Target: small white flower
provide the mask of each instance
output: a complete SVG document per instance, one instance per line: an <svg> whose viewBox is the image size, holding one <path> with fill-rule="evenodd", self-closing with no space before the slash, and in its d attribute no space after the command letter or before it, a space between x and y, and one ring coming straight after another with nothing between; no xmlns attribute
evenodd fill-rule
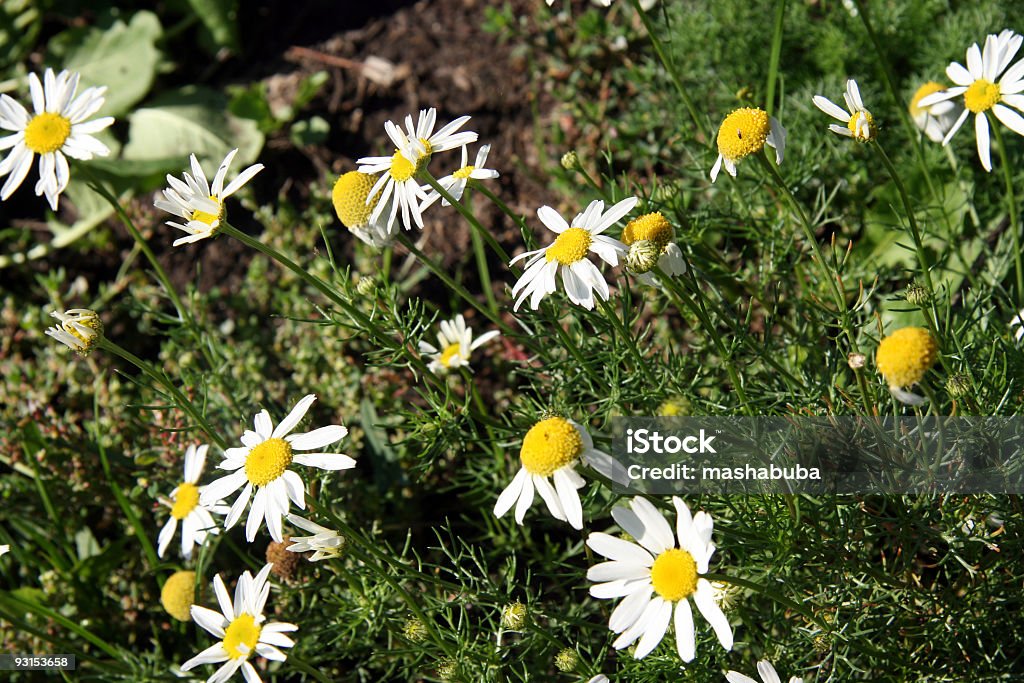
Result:
<svg viewBox="0 0 1024 683"><path fill-rule="evenodd" d="M813 96L813 102L817 108L836 119L843 122L845 126L830 124L829 129L833 132L846 137L850 137L859 142L867 142L875 138L877 131L872 115L864 106L856 80L849 79L844 97L847 107L846 111L823 96L817 95Z"/></svg>
<svg viewBox="0 0 1024 683"><path fill-rule="evenodd" d="M204 468L208 445L198 446L191 445L187 448L184 458L184 477L182 483L172 491L169 498L160 498L159 502L170 509L170 517L158 536L158 555L162 558L174 535L180 520L182 527L181 551L184 558L191 558L193 546L202 546L205 542L208 534L217 534L219 530L210 513L225 515L230 509L226 506L216 504L207 506L200 503L200 497L203 489L197 485Z"/></svg>
<svg viewBox="0 0 1024 683"><path fill-rule="evenodd" d="M1009 327L1014 333L1015 340L1019 342L1024 338L1024 308L1016 314L1016 315L1009 323Z"/></svg>
<svg viewBox="0 0 1024 683"><path fill-rule="evenodd" d="M0 545L0 556L1 556L9 552L10 549L10 545L6 544L2 545Z"/></svg>
<svg viewBox="0 0 1024 683"><path fill-rule="evenodd" d="M598 532L589 534L587 546L610 560L591 567L586 577L595 583L589 593L599 599L624 598L610 615L609 628L620 636L613 643L614 649L622 649L640 639L633 657L640 659L652 652L666 634L670 622L674 623L677 652L685 663L695 658L695 637L690 598L712 627L721 645L728 651L733 647L733 635L728 620L715 600L715 592L710 582L701 576L707 573L715 545L711 542L713 519L702 511L693 516L683 501L676 496L672 499L677 515L676 533L652 502L636 496L628 508L614 507L611 514L622 529L635 539L635 543Z"/></svg>
<svg viewBox="0 0 1024 683"><path fill-rule="evenodd" d="M309 520L296 515L288 514L287 518L290 523L309 532L314 535L301 537L291 536L292 545L286 547L288 551L299 553L315 551L310 561L314 562L324 559L338 557L343 549L346 541L337 531L323 527Z"/></svg>
<svg viewBox="0 0 1024 683"><path fill-rule="evenodd" d="M249 166L225 187L224 182L231 163L238 152L237 148L230 151L219 166L211 185L193 153L190 157L191 174L183 172L183 181L169 174L165 178L171 187L163 189L163 199L158 198L153 202L157 208L180 217L185 223L167 221L167 225L181 230L188 235L173 241L173 246L195 242L215 235L226 215L225 200L240 189L265 167L261 163Z"/></svg>
<svg viewBox="0 0 1024 683"><path fill-rule="evenodd" d="M220 575L216 575L213 582L220 612L198 605L191 605L191 615L197 625L221 640L181 665L182 671L188 671L202 664L224 664L207 679L207 683L222 683L230 678L241 668L246 683L258 683L262 680L249 660L254 654L271 661L284 661L288 658L279 648L291 648L296 643L285 633L297 631L298 625L281 622L267 622L263 612L270 590L267 580L273 564L266 564L254 579L248 570L238 579L233 602Z"/></svg>
<svg viewBox="0 0 1024 683"><path fill-rule="evenodd" d="M460 200L470 180L481 180L494 179L499 177L498 171L490 169L484 167L491 145L482 145L478 151L474 164L468 165L468 148L464 145L461 152L461 164L459 169L447 176L440 178L437 182L456 200ZM431 190L421 206L421 210L433 204L441 195L435 190ZM450 206L448 199L442 199L442 206Z"/></svg>
<svg viewBox="0 0 1024 683"><path fill-rule="evenodd" d="M94 311L87 309L70 309L63 313L56 311L51 312L51 316L59 320L59 325L51 327L45 330L45 334L54 338L82 356L86 356L103 336L103 326L98 316Z"/></svg>
<svg viewBox="0 0 1024 683"><path fill-rule="evenodd" d="M225 528L230 529L237 523L251 497L253 501L246 523L246 538L251 543L264 518L273 541L283 542L282 517L290 510L290 500L303 510L305 506L305 486L298 474L287 468L293 463L332 471L353 468L357 462L347 455L321 452L299 453L294 451L316 451L345 437L348 429L339 425L332 425L301 434L290 434L317 398L311 394L302 398L275 429L267 411L263 410L254 417L255 431L245 431L241 438L243 447L228 448L219 468L233 472L207 485L200 497L201 504L211 504L244 487L231 507L225 522Z"/></svg>
<svg viewBox="0 0 1024 683"><path fill-rule="evenodd" d="M919 106L929 107L963 94L964 109L943 138L943 145L947 145L971 112L975 114L975 127L977 147L981 162L986 171L991 171L989 111L1002 123L1019 135L1024 135L1024 118L1015 109L1024 112L1024 58L1010 68L1010 63L1021 47L1024 37L1009 30L987 36L983 52L975 42L966 52L967 67L953 61L945 71L955 87L923 97Z"/></svg>
<svg viewBox="0 0 1024 683"><path fill-rule="evenodd" d="M771 663L766 660L761 660L757 665L758 674L764 683L781 683L781 679ZM757 683L754 679L734 671L730 670L726 675L727 680L731 683ZM800 677L794 676L789 679L789 683L803 683Z"/></svg>
<svg viewBox="0 0 1024 683"><path fill-rule="evenodd" d="M658 255L655 264L668 277L675 277L686 273L687 265L680 248L674 241L675 233L673 226L660 212L653 212L641 216L629 222L623 230L621 237L623 243L632 249L638 243L649 242ZM662 283L648 270L634 269L638 281L648 286L660 287ZM642 265L647 265L647 258Z"/></svg>
<svg viewBox="0 0 1024 683"><path fill-rule="evenodd" d="M61 193L66 189L70 178L67 156L80 160L109 155L109 149L92 135L112 125L113 117L103 117L87 122L103 105L106 87L89 87L75 97L79 81L79 73L64 70L57 74L47 68L42 83L34 72L28 78L34 113L30 115L21 104L5 94L0 96L0 127L15 134L0 138L0 150L12 149L0 165L0 176L9 176L0 191L0 200L7 200L25 179L36 153L40 156L38 181L35 188L36 196L45 195L52 209L56 211Z"/></svg>
<svg viewBox="0 0 1024 683"><path fill-rule="evenodd" d="M511 296L516 297L514 311L529 297L531 309L536 310L545 296L555 291L557 274L560 268L566 293L573 303L592 310L595 304L594 297L595 291L601 300L608 300L610 288L596 265L586 258L589 253L595 253L606 263L616 267L620 256L625 256L626 248L622 242L602 234L632 210L638 202L637 197L630 197L617 203L605 211L603 202L597 199L573 219L572 227L550 206L543 206L536 212L542 223L559 237L548 247L526 252L512 259L509 266L526 259L525 270L513 288Z"/></svg>
<svg viewBox="0 0 1024 683"><path fill-rule="evenodd" d="M934 142L941 142L962 113L963 107L950 100L939 102L927 107L921 106L921 102L925 97L945 89L942 85L933 81L929 81L918 88L911 100L909 107L909 111L916 126L925 133L928 138Z"/></svg>
<svg viewBox="0 0 1024 683"><path fill-rule="evenodd" d="M495 517L500 518L515 505L515 520L522 526L525 513L533 503L535 491L540 494L552 516L568 523L576 529L582 529L582 507L577 490L585 485L585 481L575 470L581 460L608 477L612 461L610 456L594 448L592 438L580 424L560 417L551 417L537 423L529 430L524 438L520 453L521 469L500 495L494 508ZM549 476L555 485L548 481Z"/></svg>
<svg viewBox="0 0 1024 683"><path fill-rule="evenodd" d="M428 368L436 374L441 374L451 369L456 369L464 366L469 368L469 362L472 352L481 346L499 335L499 331L491 331L473 339L472 328L467 327L463 316L460 314L450 321L440 321L440 331L437 336L439 344L436 348L428 343L420 341L418 346L421 353L431 357Z"/></svg>
<svg viewBox="0 0 1024 683"><path fill-rule="evenodd" d="M427 198L426 187L420 184L420 177L430 161L433 154L477 141L477 132L455 132L469 120L470 116L462 116L447 124L435 133L436 108L419 111L419 117L415 127L411 116L405 117L406 132L391 121L385 122L385 130L396 149L391 157L365 157L358 160L358 172L368 174L382 174L368 194L367 203L377 202L370 219L371 223L377 223L388 210L387 218L383 220L388 232L392 232L400 210L403 227L408 231L415 225L422 228L423 224L420 202Z"/></svg>

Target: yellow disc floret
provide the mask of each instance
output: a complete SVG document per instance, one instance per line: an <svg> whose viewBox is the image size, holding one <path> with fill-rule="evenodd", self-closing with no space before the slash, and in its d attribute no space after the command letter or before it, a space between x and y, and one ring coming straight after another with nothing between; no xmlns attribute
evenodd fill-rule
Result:
<svg viewBox="0 0 1024 683"><path fill-rule="evenodd" d="M70 120L56 113L45 112L33 117L26 127L24 133L25 145L33 152L37 154L51 153L62 148L65 142L71 133L71 124Z"/></svg>
<svg viewBox="0 0 1024 683"><path fill-rule="evenodd" d="M252 448L246 458L245 471L249 482L257 486L264 486L282 475L291 463L293 457L291 445L283 439L277 438L270 438Z"/></svg>
<svg viewBox="0 0 1024 683"><path fill-rule="evenodd" d="M592 243L592 237L590 232L584 228L572 227L558 235L555 241L545 252L547 262L555 260L564 265L569 265L584 259Z"/></svg>
<svg viewBox="0 0 1024 683"><path fill-rule="evenodd" d="M662 250L674 237L674 230L672 226L659 211L643 215L629 222L622 232L621 239L626 245L630 245L637 241L646 240L654 243Z"/></svg>
<svg viewBox="0 0 1024 683"><path fill-rule="evenodd" d="M695 561L690 553L682 549L672 548L658 555L651 568L651 583L653 588L663 599L673 602L687 598L696 591L697 581L697 567Z"/></svg>
<svg viewBox="0 0 1024 683"><path fill-rule="evenodd" d="M196 508L199 503L199 490L197 486L186 482L179 485L176 492L173 505L171 509L171 516L178 520L182 520L186 517Z"/></svg>
<svg viewBox="0 0 1024 683"><path fill-rule="evenodd" d="M171 575L164 584L161 593L161 603L167 613L174 618L181 621L191 621L190 607L194 603L196 574L192 571L178 571Z"/></svg>
<svg viewBox="0 0 1024 683"><path fill-rule="evenodd" d="M231 621L226 629L222 645L231 659L246 658L253 652L261 634L261 626L257 625L253 616L247 613L243 613Z"/></svg>
<svg viewBox="0 0 1024 683"><path fill-rule="evenodd" d="M350 229L365 227L369 222L370 217L380 198L380 191L368 202L369 195L377 179L375 175L361 173L357 171L351 171L342 175L335 184L332 191L332 200L336 213L343 225Z"/></svg>
<svg viewBox="0 0 1024 683"><path fill-rule="evenodd" d="M432 147L429 141L421 138L420 141L424 146L426 151L418 156L415 162L411 161L403 155L400 150L396 150L393 156L390 170L390 174L397 182L403 182L415 177L429 162L432 155Z"/></svg>
<svg viewBox="0 0 1024 683"><path fill-rule="evenodd" d="M928 113L927 109L919 107L918 103L925 97L945 89L945 87L939 83L933 81L929 81L924 84L917 90L913 96L909 106L909 111L911 115L915 117L924 114Z"/></svg>
<svg viewBox="0 0 1024 683"><path fill-rule="evenodd" d="M214 195L207 197L218 206L218 211L216 215L198 210L194 210L189 220L201 222L209 226L219 225L219 223L225 216L225 208L223 203Z"/></svg>
<svg viewBox="0 0 1024 683"><path fill-rule="evenodd" d="M766 112L757 108L741 108L728 115L722 123L717 136L717 144L719 152L723 157L732 161L736 161L763 149L770 131L770 119Z"/></svg>
<svg viewBox="0 0 1024 683"><path fill-rule="evenodd" d="M876 125L870 112L864 111L853 112L847 126L848 130L853 134L853 138L860 142L867 142L876 138L877 129Z"/></svg>
<svg viewBox="0 0 1024 683"><path fill-rule="evenodd" d="M980 113L990 109L1001 100L1001 95L1000 86L985 79L978 79L971 84L964 94L965 107L973 113Z"/></svg>
<svg viewBox="0 0 1024 683"><path fill-rule="evenodd" d="M454 357L459 356L461 357L461 343L452 343L444 348L439 358L439 363L446 368L450 368Z"/></svg>
<svg viewBox="0 0 1024 683"><path fill-rule="evenodd" d="M520 457L523 467L530 473L548 477L555 471L573 462L580 456L583 446L582 437L579 430L565 418L553 417L538 422L527 432L521 448Z"/></svg>
<svg viewBox="0 0 1024 683"><path fill-rule="evenodd" d="M908 387L920 381L938 357L938 345L927 329L916 327L906 327L895 331L880 342L876 354L876 364L879 371L891 387Z"/></svg>
<svg viewBox="0 0 1024 683"><path fill-rule="evenodd" d="M471 178L471 174L475 171L475 166L469 165L459 169L453 173L453 177L457 179L464 180L468 180Z"/></svg>

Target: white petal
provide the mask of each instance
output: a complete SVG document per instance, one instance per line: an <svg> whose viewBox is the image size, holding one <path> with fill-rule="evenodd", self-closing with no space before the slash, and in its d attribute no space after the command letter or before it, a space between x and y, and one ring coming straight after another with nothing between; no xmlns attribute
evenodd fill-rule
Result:
<svg viewBox="0 0 1024 683"><path fill-rule="evenodd" d="M640 590L628 595L623 599L612 613L609 622L609 628L615 633L620 633L635 624L649 603L654 590L648 585L644 590Z"/></svg>
<svg viewBox="0 0 1024 683"><path fill-rule="evenodd" d="M587 539L587 545L597 553L612 560L616 561L640 564L649 567L653 564L654 559L652 555L636 544L601 532L592 532Z"/></svg>
<svg viewBox="0 0 1024 683"><path fill-rule="evenodd" d="M1006 126L1019 135L1024 135L1024 118L1016 112L1011 109L1000 104L995 104L992 110L996 117Z"/></svg>
<svg viewBox="0 0 1024 683"><path fill-rule="evenodd" d="M728 620L714 599L712 586L704 579L698 579L697 589L693 596L694 601L701 613L712 627L722 647L730 651L733 644L733 634Z"/></svg>
<svg viewBox="0 0 1024 683"><path fill-rule="evenodd" d="M693 660L695 656L695 636L692 612L688 600L684 599L675 603L675 610L674 621L677 651L681 659L687 663Z"/></svg>
<svg viewBox="0 0 1024 683"><path fill-rule="evenodd" d="M992 169L990 153L989 124L988 126L987 115L983 112L979 112L975 118L975 123L978 153L983 167L990 172Z"/></svg>
<svg viewBox="0 0 1024 683"><path fill-rule="evenodd" d="M574 529L581 530L583 525L582 516L582 508L579 495L569 476L565 473L565 467L552 473L556 491L567 520Z"/></svg>
<svg viewBox="0 0 1024 683"><path fill-rule="evenodd" d="M336 425L331 425L301 434L293 434L284 438L291 444L293 449L304 451L319 449L336 442L347 436L348 430L344 426Z"/></svg>
<svg viewBox="0 0 1024 683"><path fill-rule="evenodd" d="M525 478L530 476L528 472L525 468L521 468L507 487L502 492L499 496L493 511L494 515L499 518L503 516L517 501L521 493L524 483Z"/></svg>
<svg viewBox="0 0 1024 683"><path fill-rule="evenodd" d="M271 438L273 430L273 424L268 411L264 409L259 412L254 418L254 427L257 434L264 440Z"/></svg>
<svg viewBox="0 0 1024 683"><path fill-rule="evenodd" d="M812 99L815 106L825 113L840 121L847 122L851 119L850 114L823 96L816 95Z"/></svg>
<svg viewBox="0 0 1024 683"><path fill-rule="evenodd" d="M226 635L223 626L225 619L223 615L215 611L202 606L193 604L190 609L191 615L194 621L201 627L213 635L218 638L222 638Z"/></svg>
<svg viewBox="0 0 1024 683"><path fill-rule="evenodd" d="M566 521L566 516L558 497L554 489L548 481L546 477L539 475L531 475L532 482L534 488L540 495L552 516L561 521Z"/></svg>
<svg viewBox="0 0 1024 683"><path fill-rule="evenodd" d="M558 212L546 205L537 210L538 217L545 226L554 233L559 234L569 229L569 225Z"/></svg>
<svg viewBox="0 0 1024 683"><path fill-rule="evenodd" d="M660 601L657 610L651 615L651 619L634 653L635 659L641 659L645 657L656 648L663 638L666 632L672 616L672 603L655 597L651 602Z"/></svg>
<svg viewBox="0 0 1024 683"><path fill-rule="evenodd" d="M639 580L650 577L650 566L641 564L615 561L609 561L596 564L589 568L586 575L588 580L597 583L602 583L612 581L628 581Z"/></svg>
<svg viewBox="0 0 1024 683"><path fill-rule="evenodd" d="M534 483L532 475L527 473L522 485L522 489L516 505L515 514L515 518L518 524L522 525L524 517L526 512L532 504L534 496Z"/></svg>
<svg viewBox="0 0 1024 683"><path fill-rule="evenodd" d="M293 461L298 464L314 467L325 470L334 471L353 468L358 464L356 460L347 455L332 453L296 453L293 457Z"/></svg>
<svg viewBox="0 0 1024 683"><path fill-rule="evenodd" d="M315 394L308 394L302 398L272 432L271 438L282 438L291 432L304 416L316 399Z"/></svg>
<svg viewBox="0 0 1024 683"><path fill-rule="evenodd" d="M758 662L757 667L758 672L764 683L781 683L778 673L768 661L763 660Z"/></svg>

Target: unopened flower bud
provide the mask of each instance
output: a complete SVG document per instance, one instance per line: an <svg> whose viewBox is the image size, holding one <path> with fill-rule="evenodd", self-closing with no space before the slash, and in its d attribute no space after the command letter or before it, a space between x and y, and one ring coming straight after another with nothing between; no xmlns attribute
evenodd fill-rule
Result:
<svg viewBox="0 0 1024 683"><path fill-rule="evenodd" d="M561 164L564 169L569 170L576 170L581 167L578 155L575 150L570 150L561 157Z"/></svg>
<svg viewBox="0 0 1024 683"><path fill-rule="evenodd" d="M503 606L501 614L501 623L502 627L512 630L519 630L525 625L528 612L526 606L519 601Z"/></svg>
<svg viewBox="0 0 1024 683"><path fill-rule="evenodd" d="M962 398L970 393L972 388L970 379L966 374L960 373L955 373L948 378L946 385L946 390L950 397L956 399Z"/></svg>
<svg viewBox="0 0 1024 683"><path fill-rule="evenodd" d="M906 300L910 303L917 306L921 306L927 303L930 299L930 295L927 289L915 282L907 286L905 294Z"/></svg>
<svg viewBox="0 0 1024 683"><path fill-rule="evenodd" d="M562 672L567 673L574 671L577 667L579 663L579 655L574 649L566 648L557 653L554 662L557 669Z"/></svg>

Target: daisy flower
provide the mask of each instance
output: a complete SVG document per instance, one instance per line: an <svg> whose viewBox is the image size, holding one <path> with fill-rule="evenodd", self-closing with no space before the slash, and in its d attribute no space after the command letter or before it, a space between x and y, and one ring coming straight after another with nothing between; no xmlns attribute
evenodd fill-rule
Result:
<svg viewBox="0 0 1024 683"><path fill-rule="evenodd" d="M787 132L778 121L759 108L742 108L734 111L725 118L719 129L716 142L719 152L717 159L709 175L714 183L723 165L731 176L736 177L736 162L752 154L760 152L766 144L776 150L776 164L782 163Z"/></svg>
<svg viewBox="0 0 1024 683"><path fill-rule="evenodd" d="M888 384L891 393L900 401L909 405L922 405L926 399L905 390L923 379L926 373L938 358L938 345L928 330L918 327L903 327L882 339L876 352L876 366Z"/></svg>
<svg viewBox="0 0 1024 683"><path fill-rule="evenodd" d="M80 74L65 70L56 75L48 67L41 83L36 73L29 74L28 79L34 113L30 114L22 105L7 95L0 95L0 127L15 134L0 138L0 150L12 149L0 165L0 177L9 176L0 191L0 200L7 200L25 179L36 154L40 156L38 181L35 187L36 196L45 195L52 210L57 210L59 198L68 185L70 173L67 157L82 160L109 155L109 149L92 135L109 127L115 120L110 116L88 121L103 105L106 87L87 87L76 97Z"/></svg>
<svg viewBox="0 0 1024 683"><path fill-rule="evenodd" d="M781 679L772 664L765 659L757 663L757 671L763 683L781 683ZM731 683L757 683L755 680L745 675L730 670L726 675L727 680ZM789 679L789 683L803 683L802 678L794 676Z"/></svg>
<svg viewBox="0 0 1024 683"><path fill-rule="evenodd" d="M525 513L534 500L534 491L538 492L552 515L557 519L567 522L576 529L582 529L582 507L577 490L586 484L575 468L581 459L599 471L604 472L610 456L594 448L592 439L585 429L574 421L559 417L551 417L537 423L526 433L520 452L521 469L500 495L494 507L494 513L499 519L515 505L515 520L522 526Z"/></svg>
<svg viewBox="0 0 1024 683"><path fill-rule="evenodd" d="M687 267L681 251L674 241L674 228L660 212L654 212L639 217L629 222L623 230L621 237L623 243L632 249L634 245L646 241L650 242L656 259L646 259L654 262L645 270L634 268L639 281L649 286L657 286L656 278L648 272L655 265L669 277L685 274Z"/></svg>
<svg viewBox="0 0 1024 683"><path fill-rule="evenodd" d="M426 198L426 191L418 180L429 163L433 154L477 141L477 132L456 132L469 120L470 116L462 116L447 124L435 133L436 108L419 111L419 117L415 127L411 115L405 118L406 131L391 121L385 123L386 133L396 148L394 154L388 157L365 157L358 160L358 172L381 175L369 193L367 203L381 194L369 220L376 222L384 216L387 208L387 218L383 221L389 232L393 231L400 209L402 224L409 231L414 225L423 228L420 202Z"/></svg>
<svg viewBox="0 0 1024 683"><path fill-rule="evenodd" d="M290 523L314 535L308 536L290 536L291 544L286 549L291 552L300 553L315 551L310 561L314 562L324 559L338 557L344 548L346 541L338 532L321 526L309 520L296 515L288 514L287 518Z"/></svg>
<svg viewBox="0 0 1024 683"><path fill-rule="evenodd" d="M299 475L287 468L293 463L331 471L353 468L357 462L347 455L321 452L299 453L294 451L317 451L345 437L348 431L344 426L332 425L301 434L290 434L317 398L312 393L302 398L275 429L267 411L263 410L254 417L255 431L245 431L241 438L242 447L228 448L219 468L233 472L207 485L200 496L200 503L207 505L226 497L241 488L241 492L231 507L225 522L225 528L230 530L238 521L251 497L253 501L246 523L246 539L252 542L262 520L266 521L267 527L274 541L283 542L282 517L290 510L290 501L304 510L304 484Z"/></svg>
<svg viewBox="0 0 1024 683"><path fill-rule="evenodd" d="M460 201L470 180L483 180L499 178L499 173L495 170L484 168L491 145L484 145L478 150L474 164L469 165L467 147L463 144L461 154L461 163L460 168L449 175L441 178L436 181L455 199ZM421 207L422 210L436 201L442 196L435 189L428 194ZM442 199L442 206L451 206L446 199Z"/></svg>
<svg viewBox="0 0 1024 683"><path fill-rule="evenodd" d="M1023 337L1024 339L1024 308L1009 322L1010 329L1014 331L1014 337L1019 343Z"/></svg>
<svg viewBox="0 0 1024 683"><path fill-rule="evenodd" d="M431 358L427 368L436 374L442 374L448 370L463 367L469 367L469 362L472 352L481 346L499 335L499 331L491 331L473 339L472 328L467 327L463 316L459 314L453 320L440 322L440 331L437 336L439 344L436 348L427 342L419 341L419 352Z"/></svg>
<svg viewBox="0 0 1024 683"><path fill-rule="evenodd" d="M637 197L630 197L617 203L604 212L604 202L596 200L572 220L572 227L550 206L538 208L537 215L546 227L558 236L549 247L523 253L512 259L509 266L526 259L525 270L513 288L512 296L517 297L514 307L516 311L529 296L531 309L536 310L545 296L555 291L557 274L561 265L562 279L567 294L573 303L592 310L595 304L594 295L595 291L603 301L609 298L609 287L598 269L586 256L592 251L609 265L617 266L619 257L625 254L626 248L622 242L601 234L632 210L638 202Z"/></svg>
<svg viewBox="0 0 1024 683"><path fill-rule="evenodd" d="M636 543L598 532L589 534L587 546L610 560L590 567L586 578L597 583L590 588L590 594L596 598L623 598L610 617L609 628L620 636L612 644L615 649L621 649L640 639L633 657L640 659L652 652L666 634L670 622L674 623L677 652L685 663L695 658L694 622L689 598L713 628L722 647L729 651L733 644L733 634L727 619L714 598L714 590L710 582L700 576L708 572L708 563L716 547L711 541L714 520L702 510L693 516L683 501L677 497L671 499L678 515L675 535L669 523L649 500L637 496L630 502L630 508L613 507L612 516L622 529L635 539Z"/></svg>
<svg viewBox="0 0 1024 683"><path fill-rule="evenodd" d="M340 221L359 239L375 248L382 248L392 243L394 235L387 224L379 218L375 221L370 219L380 199L379 192L375 197L370 192L377 180L377 176L356 171L351 171L342 175L336 182L332 190L332 202Z"/></svg>
<svg viewBox="0 0 1024 683"><path fill-rule="evenodd" d="M238 151L237 147L229 152L220 165L210 185L195 155L190 155L191 176L187 171L183 173L183 181L169 174L165 177L170 187L162 191L163 199L158 198L153 202L157 208L180 217L184 222L167 221L167 225L178 229L188 234L172 242L172 246L190 243L214 236L226 216L225 200L244 186L265 167L261 163L249 166L225 187L224 182L231 163Z"/></svg>
<svg viewBox="0 0 1024 683"><path fill-rule="evenodd" d="M83 357L87 355L103 336L103 325L97 314L93 311L88 309L70 309L63 313L56 311L51 312L51 316L58 320L59 324L46 329L45 333L64 344Z"/></svg>
<svg viewBox="0 0 1024 683"><path fill-rule="evenodd" d="M233 602L220 575L216 575L213 582L220 612L198 605L192 605L190 612L194 621L220 641L182 664L180 669L187 671L202 664L222 664L206 683L221 683L229 679L241 668L246 683L258 683L261 679L249 659L254 654L272 661L285 661L287 657L279 648L294 647L294 641L284 633L297 631L298 625L281 622L267 622L263 612L270 590L267 580L273 565L267 563L254 578L247 569L241 576L236 587Z"/></svg>
<svg viewBox="0 0 1024 683"><path fill-rule="evenodd" d="M856 81L849 78L844 98L848 111L844 110L823 96L817 95L813 96L813 102L820 110L845 124L845 126L830 124L829 129L833 132L846 137L850 137L859 142L867 142L873 140L877 133L877 127L871 114L864 106Z"/></svg>
<svg viewBox="0 0 1024 683"><path fill-rule="evenodd" d="M950 101L939 102L927 107L921 105L921 101L926 97L932 94L943 91L945 87L939 83L930 81L922 85L915 93L909 105L909 112L916 126L925 133L928 138L934 142L941 142L949 131L962 111L962 107Z"/></svg>
<svg viewBox="0 0 1024 683"><path fill-rule="evenodd" d="M229 508L217 504L206 506L200 504L201 489L198 482L204 467L208 446L204 444L198 447L190 445L185 452L183 481L171 493L169 498L159 498L160 504L170 509L170 517L158 536L158 556L162 558L173 537L180 521L182 526L181 551L184 558L189 559L192 553L193 546L201 546L205 543L207 534L217 534L218 530L211 513L222 515L228 512Z"/></svg>

